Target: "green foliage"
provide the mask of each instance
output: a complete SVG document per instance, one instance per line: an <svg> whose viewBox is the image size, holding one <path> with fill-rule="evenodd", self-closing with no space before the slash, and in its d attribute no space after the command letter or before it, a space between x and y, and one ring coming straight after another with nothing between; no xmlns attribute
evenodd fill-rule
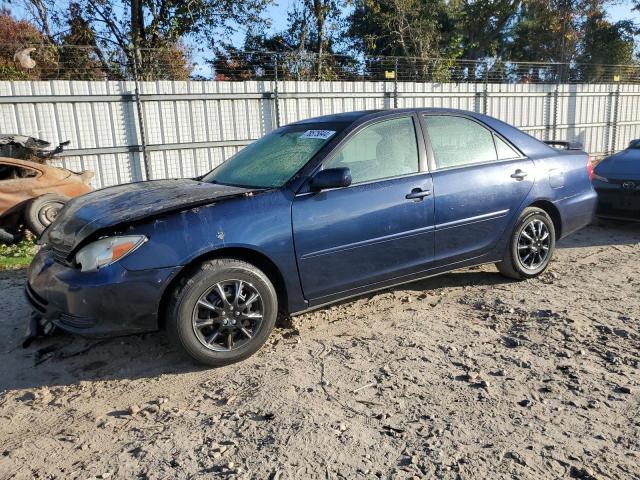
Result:
<svg viewBox="0 0 640 480"><path fill-rule="evenodd" d="M633 37L634 33L634 27L631 21L621 21L612 23L605 19L603 12L597 12L590 16L585 23L584 30L583 48L581 53L577 58L578 62L593 64L601 64L620 65L632 63L633 59L634 42Z"/></svg>
<svg viewBox="0 0 640 480"><path fill-rule="evenodd" d="M0 244L0 269L18 268L28 266L31 262L36 251L37 247L31 240L24 240L19 243L12 245L8 245Z"/></svg>
<svg viewBox="0 0 640 480"><path fill-rule="evenodd" d="M445 57L454 58L460 55L460 32L455 28L456 18L458 13L457 2L446 2L442 0L355 0L354 9L349 19L348 35L364 54L372 56L399 56L423 58L432 57Z"/></svg>
<svg viewBox="0 0 640 480"><path fill-rule="evenodd" d="M10 80L8 81L17 80L28 80L29 76L27 72L20 70L17 66L11 65L0 65L0 80Z"/></svg>

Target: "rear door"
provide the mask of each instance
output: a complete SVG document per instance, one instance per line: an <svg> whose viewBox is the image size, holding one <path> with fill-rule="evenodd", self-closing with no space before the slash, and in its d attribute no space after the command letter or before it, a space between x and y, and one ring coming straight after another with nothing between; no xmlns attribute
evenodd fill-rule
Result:
<svg viewBox="0 0 640 480"><path fill-rule="evenodd" d="M501 236L533 186L534 174L534 164L505 139L475 119L461 115L427 114L422 117L427 133L435 199L435 267L482 257L489 252Z"/></svg>
<svg viewBox="0 0 640 480"><path fill-rule="evenodd" d="M323 163L322 168L348 167L352 171L352 186L316 192L301 192L294 199L292 216L295 247L301 281L305 296L314 305L356 292L429 267L433 257L433 204L431 176L426 170L426 153L417 116L405 114L367 124L347 138Z"/></svg>

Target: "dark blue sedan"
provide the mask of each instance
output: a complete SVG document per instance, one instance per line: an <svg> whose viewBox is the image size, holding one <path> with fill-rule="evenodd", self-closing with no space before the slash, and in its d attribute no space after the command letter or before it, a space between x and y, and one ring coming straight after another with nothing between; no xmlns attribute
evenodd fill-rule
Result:
<svg viewBox="0 0 640 480"><path fill-rule="evenodd" d="M598 195L598 202L597 213L599 217L612 219L640 221L640 140L633 140L626 149L601 161L595 168L593 183Z"/></svg>
<svg viewBox="0 0 640 480"><path fill-rule="evenodd" d="M432 109L354 112L311 119L282 127L250 145L202 178L142 182L102 189L69 202L40 240L44 245L30 267L26 292L38 320L72 332L94 335L124 334L165 328L176 345L200 363L217 366L242 360L258 350L273 329L278 314L294 314L350 297L473 265L495 262L501 274L517 279L534 278L548 267L557 240L590 223L596 202L585 152L557 150L496 119L470 112Z"/></svg>

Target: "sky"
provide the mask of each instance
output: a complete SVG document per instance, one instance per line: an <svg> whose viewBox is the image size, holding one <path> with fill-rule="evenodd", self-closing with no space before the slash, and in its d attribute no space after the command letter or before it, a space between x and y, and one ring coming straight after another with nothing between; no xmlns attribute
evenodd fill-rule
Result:
<svg viewBox="0 0 640 480"><path fill-rule="evenodd" d="M640 25L640 12L636 11L632 11L632 1L620 1L619 4L608 7L608 13L610 17L614 22L622 20L631 20Z"/></svg>

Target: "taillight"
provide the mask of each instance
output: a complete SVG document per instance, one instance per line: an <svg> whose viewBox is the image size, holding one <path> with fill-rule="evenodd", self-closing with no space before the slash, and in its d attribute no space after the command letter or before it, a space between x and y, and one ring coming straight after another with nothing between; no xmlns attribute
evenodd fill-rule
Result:
<svg viewBox="0 0 640 480"><path fill-rule="evenodd" d="M589 156L587 156L587 168L589 179L591 182L593 180L594 176L594 169L593 165Z"/></svg>

